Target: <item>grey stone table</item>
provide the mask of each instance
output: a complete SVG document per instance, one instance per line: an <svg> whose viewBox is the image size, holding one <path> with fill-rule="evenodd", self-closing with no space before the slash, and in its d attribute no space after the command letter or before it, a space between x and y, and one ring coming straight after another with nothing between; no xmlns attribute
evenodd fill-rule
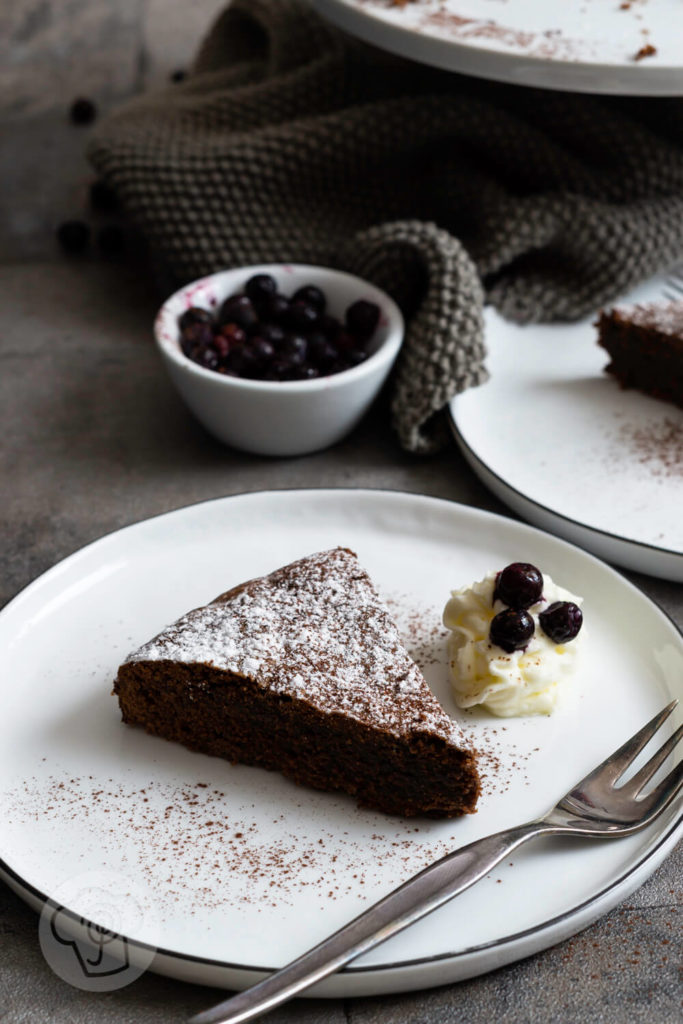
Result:
<svg viewBox="0 0 683 1024"><path fill-rule="evenodd" d="M86 131L67 124L67 102L80 92L95 97L101 109L166 77L173 66L182 66L220 0L197 0L191 5L172 5L159 0L75 0L63 5L27 0L6 0L0 13L0 521L0 607L50 566L88 542L129 523L203 499L261 489L337 486L381 487L433 495L508 514L474 477L454 447L429 460L418 460L401 453L390 431L383 399L350 438L329 451L303 458L274 461L239 455L214 443L186 412L163 373L151 343L149 326L157 303L149 279L140 271L101 261L94 252L77 261L63 259L54 247L54 226L62 218L81 215L90 174L81 156ZM680 846L641 889L607 916L572 939L524 961L460 984L404 995L342 1001L301 1000L270 1015L274 1024L447 1024L451 1022L582 1022L670 1024L681 1019L676 957L683 853ZM53 1022L57 1024L174 1024L223 997L220 993L147 974L119 992L99 995L71 988L50 971L39 950L36 915L0 882L0 1022ZM629 574L630 578L683 625L683 587Z"/></svg>

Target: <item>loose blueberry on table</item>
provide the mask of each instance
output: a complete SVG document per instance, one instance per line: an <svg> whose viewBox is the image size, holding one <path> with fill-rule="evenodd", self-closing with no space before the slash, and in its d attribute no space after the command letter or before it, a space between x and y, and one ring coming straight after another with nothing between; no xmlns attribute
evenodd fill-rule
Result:
<svg viewBox="0 0 683 1024"><path fill-rule="evenodd" d="M186 356L201 366L229 376L272 381L306 380L339 373L363 362L369 356L369 345L379 323L381 309L374 303L359 299L346 309L343 322L327 313L327 296L315 285L303 285L289 298L278 291L275 279L267 274L257 274L248 279L242 292L229 296L221 305L216 315L200 307L189 307L178 319L181 349Z"/></svg>
<svg viewBox="0 0 683 1024"><path fill-rule="evenodd" d="M57 229L56 234L59 244L66 253L73 254L80 253L84 251L88 244L90 239L90 227L82 221L78 220L69 220L60 224Z"/></svg>

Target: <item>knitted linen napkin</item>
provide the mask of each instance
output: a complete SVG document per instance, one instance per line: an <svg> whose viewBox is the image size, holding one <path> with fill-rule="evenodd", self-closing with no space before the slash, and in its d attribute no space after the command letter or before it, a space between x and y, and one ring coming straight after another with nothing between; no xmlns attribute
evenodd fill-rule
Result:
<svg viewBox="0 0 683 1024"><path fill-rule="evenodd" d="M326 23L302 0L234 0L209 31L186 81L130 102L101 123L92 140L88 156L147 240L155 258L177 285L221 268L263 262L306 262L340 267L372 280L396 297L409 321L393 383L392 420L403 447L414 452L435 451L444 437L437 413L455 394L486 379L482 316L484 297L506 317L521 322L577 318L592 312L634 283L683 257L683 104L677 99L620 99L573 95L490 83L423 67L360 44Z"/></svg>

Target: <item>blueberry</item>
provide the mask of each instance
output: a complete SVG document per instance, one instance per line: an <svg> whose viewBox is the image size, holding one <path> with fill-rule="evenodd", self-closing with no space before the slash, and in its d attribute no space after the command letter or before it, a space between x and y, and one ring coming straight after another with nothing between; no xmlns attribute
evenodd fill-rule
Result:
<svg viewBox="0 0 683 1024"><path fill-rule="evenodd" d="M296 375L296 379L305 380L315 379L321 376L320 371L315 367L309 364L305 364L299 368Z"/></svg>
<svg viewBox="0 0 683 1024"><path fill-rule="evenodd" d="M192 325L199 323L213 325L213 317L210 311L199 307L191 306L179 317L178 322L181 331Z"/></svg>
<svg viewBox="0 0 683 1024"><path fill-rule="evenodd" d="M225 361L232 347L231 343L228 337L221 333L218 333L213 340L213 346L220 360Z"/></svg>
<svg viewBox="0 0 683 1024"><path fill-rule="evenodd" d="M229 323L222 326L219 333L227 339L231 347L238 345L242 345L245 341L247 336L245 331L235 323Z"/></svg>
<svg viewBox="0 0 683 1024"><path fill-rule="evenodd" d="M219 360L218 353L212 348L203 348L192 358L201 366L210 370L216 370L218 366Z"/></svg>
<svg viewBox="0 0 683 1024"><path fill-rule="evenodd" d="M78 220L71 220L61 223L57 229L57 238L63 250L68 253L72 254L82 252L86 247L90 238L90 227L85 223Z"/></svg>
<svg viewBox="0 0 683 1024"><path fill-rule="evenodd" d="M73 101L70 107L69 114L72 123L80 125L90 124L94 121L97 115L97 108L93 101L84 97L79 97Z"/></svg>
<svg viewBox="0 0 683 1024"><path fill-rule="evenodd" d="M180 343L182 351L192 359L199 351L204 349L213 345L214 339L214 333L211 324L199 321L197 322L188 322L182 330Z"/></svg>
<svg viewBox="0 0 683 1024"><path fill-rule="evenodd" d="M264 319L279 325L284 323L289 309L290 303L289 299L279 293L275 293L266 300L261 306L261 314Z"/></svg>
<svg viewBox="0 0 683 1024"><path fill-rule="evenodd" d="M299 332L308 333L314 328L317 323L319 316L318 312L315 307L304 302L294 301L290 303L286 318L286 324L293 330Z"/></svg>
<svg viewBox="0 0 683 1024"><path fill-rule="evenodd" d="M533 635L534 631L534 620L526 611L508 608L497 614L492 620L490 626L490 642L508 653L524 648Z"/></svg>
<svg viewBox="0 0 683 1024"><path fill-rule="evenodd" d="M322 371L327 371L332 365L338 357L338 351L334 345L320 332L315 332L308 338L308 358L310 363Z"/></svg>
<svg viewBox="0 0 683 1024"><path fill-rule="evenodd" d="M285 338L285 332L283 328L277 324L271 323L266 323L260 325L259 332L259 336L270 342L276 349L281 347Z"/></svg>
<svg viewBox="0 0 683 1024"><path fill-rule="evenodd" d="M250 347L257 360L259 365L264 368L272 361L275 355L275 349L271 342L261 336L253 336L250 341Z"/></svg>
<svg viewBox="0 0 683 1024"><path fill-rule="evenodd" d="M292 297L292 302L301 302L314 308L320 314L324 313L326 306L326 298L322 290L313 285L307 285L298 289Z"/></svg>
<svg viewBox="0 0 683 1024"><path fill-rule="evenodd" d="M277 290L276 280L270 275L266 274L258 274L251 277L247 282L244 289L245 293L254 304L256 305L274 295Z"/></svg>
<svg viewBox="0 0 683 1024"><path fill-rule="evenodd" d="M560 644L566 643L574 639L578 634L582 626L583 616L580 608L574 602L556 601L551 604L539 614L539 621L543 630L553 643Z"/></svg>
<svg viewBox="0 0 683 1024"><path fill-rule="evenodd" d="M543 577L539 570L529 563L517 562L508 565L497 575L493 600L499 599L513 609L526 609L540 600L543 592Z"/></svg>
<svg viewBox="0 0 683 1024"><path fill-rule="evenodd" d="M368 339L374 332L379 322L380 310L377 304L364 300L358 300L349 306L345 315L345 323L348 331L359 338Z"/></svg>
<svg viewBox="0 0 683 1024"><path fill-rule="evenodd" d="M280 350L281 357L285 360L288 369L293 369L300 366L306 361L308 352L308 345L306 339L300 336L301 335L287 335Z"/></svg>
<svg viewBox="0 0 683 1024"><path fill-rule="evenodd" d="M190 338L182 337L180 341L180 346L182 351L188 358L193 359L194 355L198 351L197 347Z"/></svg>
<svg viewBox="0 0 683 1024"><path fill-rule="evenodd" d="M258 326L258 315L250 298L242 294L230 296L221 306L218 318L219 324L234 323L247 332L253 331Z"/></svg>

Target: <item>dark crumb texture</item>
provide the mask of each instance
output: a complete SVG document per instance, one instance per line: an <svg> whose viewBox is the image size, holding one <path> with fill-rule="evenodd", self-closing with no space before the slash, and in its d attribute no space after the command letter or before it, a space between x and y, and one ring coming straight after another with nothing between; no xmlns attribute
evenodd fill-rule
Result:
<svg viewBox="0 0 683 1024"><path fill-rule="evenodd" d="M608 353L611 359L605 370L614 376L624 388L634 388L654 397L668 401L683 408L683 303L675 303L665 306L641 306L628 310L615 310L601 313L596 325L599 333L598 342Z"/></svg>
<svg viewBox="0 0 683 1024"><path fill-rule="evenodd" d="M327 715L306 702L269 692L242 678L206 667L177 665L163 661L155 665L152 675L146 663L130 663L121 667L116 686L124 722L143 726L148 732L179 742L191 749L238 762L281 772L296 782L323 790L344 792L356 798L360 804L396 815L438 817L458 815L474 809L478 791L472 753L450 747L442 738L418 734L409 741L349 719L338 713Z"/></svg>
<svg viewBox="0 0 683 1024"><path fill-rule="evenodd" d="M362 805L402 816L452 817L473 811L480 791L474 753L466 747L461 732L436 701L422 675L401 644L396 627L354 554L342 548L300 561L229 591L211 604L191 612L138 651L120 667L115 685L124 721L201 752L281 772L299 784L351 795Z"/></svg>

